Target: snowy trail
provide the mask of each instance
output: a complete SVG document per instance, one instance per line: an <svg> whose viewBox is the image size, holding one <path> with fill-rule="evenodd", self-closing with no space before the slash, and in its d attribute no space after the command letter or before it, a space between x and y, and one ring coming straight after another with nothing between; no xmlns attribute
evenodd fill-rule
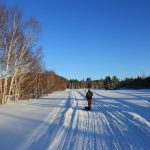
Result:
<svg viewBox="0 0 150 150"><path fill-rule="evenodd" d="M98 150L146 150L150 150L150 90L119 90L115 91L93 90L94 95L93 100L92 110L88 111L82 110L87 103L85 97L86 90L68 90L60 92L56 92L52 94L37 100L32 100L26 103L10 104L6 106L0 106L0 144L3 150L14 150L12 149L25 150L27 149L32 150Z"/></svg>

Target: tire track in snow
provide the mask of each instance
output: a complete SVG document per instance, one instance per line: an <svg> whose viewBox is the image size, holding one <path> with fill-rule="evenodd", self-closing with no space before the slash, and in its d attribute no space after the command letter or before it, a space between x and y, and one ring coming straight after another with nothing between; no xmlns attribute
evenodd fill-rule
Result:
<svg viewBox="0 0 150 150"><path fill-rule="evenodd" d="M76 124L74 135L74 137L72 143L72 147L71 149L77 150L75 149L82 150L92 149L94 148L93 141L93 139L91 143L91 133L94 133L92 132L94 131L90 132L90 128L91 128L89 120L90 120L89 113L84 111L79 107L83 107L83 103L82 99L83 100L80 94L76 91L75 92L75 96L78 101L78 106L79 106L76 111L77 111L78 115L78 118L79 122L77 123Z"/></svg>
<svg viewBox="0 0 150 150"><path fill-rule="evenodd" d="M104 114L101 113L101 115L99 115L100 110L98 113L95 113L92 109L91 111L87 112L89 111L85 112L87 113L91 116L88 117L88 119L90 123L88 124L92 126L88 128L88 131L92 133L93 133L92 139L88 138L91 139L89 140L94 142L91 144L93 146L90 148L94 149L93 148L95 149L99 147L101 149L109 149L111 141L110 144L108 140L107 139L106 141L107 137L104 139L102 138L106 137L104 135L106 131L108 135L110 131L113 132L110 126L109 127L109 123L107 119ZM85 100L85 97L83 93L79 92L79 93ZM94 130L97 129L98 129L98 132ZM94 122L98 122L96 123L92 123ZM101 128L101 129L98 128L102 127ZM90 146L90 145L88 146L89 148ZM99 146L94 146L97 145ZM92 120L93 122L91 122ZM95 141L96 139L96 143ZM97 134L94 134L95 133ZM102 140L99 140L100 139Z"/></svg>
<svg viewBox="0 0 150 150"><path fill-rule="evenodd" d="M59 149L63 150L70 149L72 148L72 144L74 140L74 134L73 130L75 130L76 123L77 125L78 123L79 122L75 122L79 120L76 118L78 115L78 113L76 113L76 107L78 104L78 103L75 96L74 92L68 92L69 96L70 95L67 101L71 104L66 107L68 107L64 113L64 118L62 118L60 122L61 122L62 126L57 133L58 134L54 137L53 141L58 141L56 142L52 142L52 143L49 147L48 149ZM71 94L72 96L73 102L71 103Z"/></svg>
<svg viewBox="0 0 150 150"><path fill-rule="evenodd" d="M108 138L113 141L109 142L107 142L107 146L108 144L110 148L111 146L111 149L115 148L116 149L124 149L124 147L129 147L129 149L131 145L130 144L128 140L124 138L124 133L127 129L127 128L126 124L122 121L121 120L120 115L118 119L116 116L116 113L113 113L108 110L112 107L111 106L110 104L109 107L102 106L104 105L100 102L98 103L94 102L92 102L100 108L100 110L103 110L102 113L103 118L102 116L101 118L104 122L106 124L104 124L107 128L107 135L108 133L107 138ZM95 116L99 116L100 117L99 115L95 115ZM106 141L108 140L103 140ZM111 144L112 143L114 144Z"/></svg>
<svg viewBox="0 0 150 150"><path fill-rule="evenodd" d="M148 120L145 120L147 119L142 116L141 117L141 112L139 115L138 112L140 111L136 110L138 111L134 111L137 109L134 109L133 104L131 108L130 103L127 103L123 101L119 101L118 99L113 98L113 100L114 100L121 105L119 106L125 109L118 109L120 110L118 111L119 110L115 111L118 112L120 111L121 112L120 115L121 113L124 114L125 117L126 113L131 114L132 113L133 115L133 112L136 116L140 116L138 117L134 117L137 118L139 118L140 117L141 118L136 120L141 122L142 124L143 122L144 127L146 125L149 129L150 125L149 127L150 123ZM125 105L128 104L128 107L124 108L124 103ZM110 109L111 107L109 104L109 103L106 104L109 106ZM105 103L104 100L103 103ZM98 95L100 96L99 93ZM128 119L127 117L126 119Z"/></svg>
<svg viewBox="0 0 150 150"><path fill-rule="evenodd" d="M97 100L94 99L93 102L98 108L99 106L99 112L101 112L101 116L96 112L96 114L95 116L101 117L101 119L103 123L104 126L107 127L106 134L106 138L110 140L102 139L105 141L109 148L106 149L123 149L129 145L130 146L128 142L124 137L124 133L127 129L127 128L126 124L122 121L120 119L120 115L118 119L117 115L118 117L117 113L112 104L107 104L107 105L100 101L96 102ZM104 138L105 136L105 135L103 136ZM113 112L112 110L113 108Z"/></svg>
<svg viewBox="0 0 150 150"><path fill-rule="evenodd" d="M74 137L72 143L72 147L74 148L70 148L75 150L77 150L75 149L81 150L85 148L85 143L87 143L86 140L85 136L87 131L87 120L85 116L86 115L88 114L86 113L84 113L83 110L79 109L76 110L78 115L77 118L78 122L76 122L76 124L74 132ZM75 96L75 97L78 102L78 106L79 106L78 108L82 106L83 108L82 104L83 105L81 100L81 96L79 95L77 91L74 92Z"/></svg>
<svg viewBox="0 0 150 150"><path fill-rule="evenodd" d="M92 111L85 111L88 115L87 120L88 118L87 130L90 134L88 137L87 135L88 141L89 144L84 144L88 146L84 149L104 149L102 150L108 149L108 148L105 142L102 137L103 137L102 135L105 129L102 127L106 127L104 126L103 125L103 121L100 120L103 119L102 114L100 117L99 113L96 114L95 112L91 110ZM84 91L84 94L80 92L79 92L81 96L85 99L85 96L83 96L87 93Z"/></svg>
<svg viewBox="0 0 150 150"><path fill-rule="evenodd" d="M106 104L104 101L103 102L99 100L98 103L94 102L98 105L106 112L108 113L108 115L107 117L113 118L108 122L112 121L114 123L111 125L115 125L117 129L118 127L118 133L116 134L116 130L117 131L115 128L115 132L116 136L117 134L118 136L120 131L120 138L124 139L122 140L123 141L119 140L118 141L119 143L123 143L122 148L122 150L125 145L129 150L132 147L136 148L136 149L141 147L140 143L139 145L139 141L140 141L142 145L143 147L144 143L142 139L142 141L140 140L142 136L144 139L145 135L144 133L144 136L142 135L143 133L139 132L139 128L138 130L137 128L131 119L127 118L125 112L128 112L128 111L130 108L129 106L126 110L126 111L124 110L124 108L122 112L119 108L119 111L117 110L112 111L111 109L109 112L109 108L111 108L111 105L107 104L108 106L110 107L104 107L107 106L102 103L104 103ZM134 135L134 137L132 137L133 138L135 138L135 140L131 139L131 134L132 136L132 132L133 134L138 133L138 135ZM145 149L149 149L147 148L149 147L145 146ZM134 141L134 143L133 143L130 141ZM146 143L146 145L150 145L147 143ZM118 126L122 125L121 126L121 127ZM145 141L149 142L147 140ZM125 131L124 129L125 126ZM148 139L150 138L146 138ZM124 104L123 105L124 107Z"/></svg>
<svg viewBox="0 0 150 150"><path fill-rule="evenodd" d="M128 105L121 104L119 105L120 109L118 109L111 104L96 100L96 101L93 107L98 107L95 105L98 105L99 109L95 111L94 112L94 108L91 111L91 112L96 114L92 116L95 117L93 116L98 116L98 118L102 119L101 123L103 126L104 131L105 129L105 133L102 135L101 132L100 130L99 134L103 136L102 137L101 140L102 141L104 142L99 142L97 140L97 143L101 143L100 146L102 150L104 146L104 149L124 149L125 146L127 150L128 149L134 149L132 148L138 149L138 147L139 147L143 148L144 146L143 142L139 142L142 144L142 147L139 143L136 139L141 139L140 138L140 135L136 135L139 137L137 138L135 134L133 138L136 140L134 140L132 140L131 135L137 132L138 132L133 123L129 122L128 118L124 117L125 116L124 111L129 109ZM85 91L79 92L78 93L83 97L81 98L85 99ZM100 94L99 96L99 100L101 98ZM99 112L103 112L101 114L101 116ZM147 146L144 147L147 149ZM97 118L96 119L98 122ZM122 109L121 107L122 105ZM127 126L126 124L127 122ZM137 141L136 143L135 141ZM110 140L107 140L108 139Z"/></svg>

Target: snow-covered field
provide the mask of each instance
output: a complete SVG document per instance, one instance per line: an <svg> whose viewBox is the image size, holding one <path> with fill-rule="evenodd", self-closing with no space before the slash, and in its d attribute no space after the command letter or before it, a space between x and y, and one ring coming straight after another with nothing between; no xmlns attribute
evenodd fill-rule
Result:
<svg viewBox="0 0 150 150"><path fill-rule="evenodd" d="M86 104L85 96L86 90L67 90L60 92L56 92L43 98L36 100L31 100L28 102L19 102L16 104L0 105L0 149L3 150L71 150L150 150L150 90L118 90L114 91L92 90L94 94L93 99L93 106L91 111L86 111L82 109Z"/></svg>

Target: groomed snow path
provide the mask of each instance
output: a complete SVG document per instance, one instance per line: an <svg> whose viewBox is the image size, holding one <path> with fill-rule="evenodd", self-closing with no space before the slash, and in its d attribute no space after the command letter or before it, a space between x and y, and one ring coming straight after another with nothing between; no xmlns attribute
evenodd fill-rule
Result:
<svg viewBox="0 0 150 150"><path fill-rule="evenodd" d="M114 91L92 90L94 94L93 99L92 111L85 111L83 108L87 103L85 99L85 94L87 90L66 90L61 92L57 92L37 100L31 100L28 102L20 102L16 104L0 105L0 149L5 150L150 150L150 90L118 90Z"/></svg>

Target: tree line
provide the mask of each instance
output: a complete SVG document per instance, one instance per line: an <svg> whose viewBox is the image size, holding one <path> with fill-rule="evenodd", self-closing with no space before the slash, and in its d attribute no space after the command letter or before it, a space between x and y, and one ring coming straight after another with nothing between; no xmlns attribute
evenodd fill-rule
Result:
<svg viewBox="0 0 150 150"><path fill-rule="evenodd" d="M105 79L95 80L91 80L91 78L87 78L86 80L82 80L80 81L76 79L71 79L68 83L67 87L70 88L90 88L99 89L112 90L124 88L142 89L150 89L150 76L145 77L141 77L139 76L136 78L126 78L123 80L119 80L116 76L110 77L111 76L106 76Z"/></svg>
<svg viewBox="0 0 150 150"><path fill-rule="evenodd" d="M59 76L52 71L46 71L43 61L43 50L37 43L41 29L41 27L39 23L34 17L30 17L26 19L24 18L22 10L17 6L9 6L5 4L0 4L0 104L7 103L11 98L15 101L22 99L27 99L40 96L46 94L50 93L56 90L62 90L66 88L67 82L64 78Z"/></svg>
<svg viewBox="0 0 150 150"><path fill-rule="evenodd" d="M139 76L136 78L127 78L124 80L120 82L120 87L132 88L137 89L150 89L150 76L144 77Z"/></svg>

